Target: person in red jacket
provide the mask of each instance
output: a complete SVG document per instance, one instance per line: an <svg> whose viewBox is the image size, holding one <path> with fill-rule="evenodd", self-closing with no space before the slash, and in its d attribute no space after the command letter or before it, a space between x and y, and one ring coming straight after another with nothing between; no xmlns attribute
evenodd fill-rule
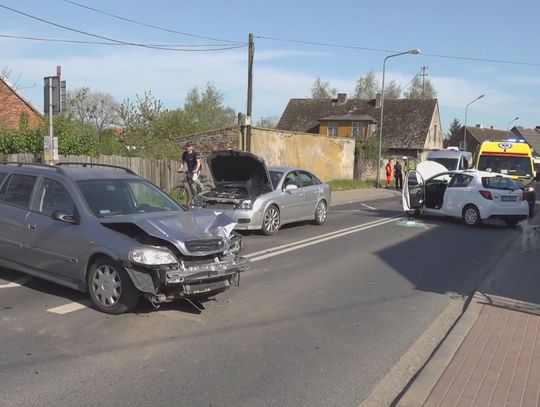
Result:
<svg viewBox="0 0 540 407"><path fill-rule="evenodd" d="M391 159L389 159L387 164L386 165L385 169L386 173L386 188L389 188L391 185L392 181L393 169L391 161Z"/></svg>

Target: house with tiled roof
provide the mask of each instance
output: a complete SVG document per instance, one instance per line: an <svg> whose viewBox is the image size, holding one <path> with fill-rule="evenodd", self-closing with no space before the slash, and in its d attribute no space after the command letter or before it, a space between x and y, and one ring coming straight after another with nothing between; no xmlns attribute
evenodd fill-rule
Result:
<svg viewBox="0 0 540 407"><path fill-rule="evenodd" d="M516 126L512 128L511 132L517 137L520 138L525 139L532 149L533 153L536 157L540 157L540 126L536 126L535 128L525 128Z"/></svg>
<svg viewBox="0 0 540 407"><path fill-rule="evenodd" d="M40 125L43 120L43 116L6 78L0 75L0 129L18 129L22 123L27 123L29 127L35 127Z"/></svg>
<svg viewBox="0 0 540 407"><path fill-rule="evenodd" d="M448 144L449 147L457 147L462 148L465 135L465 140L466 150L474 154L480 144L484 141L499 141L508 139L508 137L513 135L509 131L495 129L491 125L488 129L481 124L477 124L474 126L467 126L465 131L463 127L459 130L449 139ZM464 136L464 131L466 132Z"/></svg>
<svg viewBox="0 0 540 407"><path fill-rule="evenodd" d="M371 137L378 137L378 133L381 110L380 99L348 99L345 94L340 94L336 99L291 99L281 117L276 129L318 134L333 137L350 137L363 139ZM407 156L423 159L429 150L442 148L443 140L438 103L437 99L420 100L408 99L384 99L384 115L382 141L385 156Z"/></svg>

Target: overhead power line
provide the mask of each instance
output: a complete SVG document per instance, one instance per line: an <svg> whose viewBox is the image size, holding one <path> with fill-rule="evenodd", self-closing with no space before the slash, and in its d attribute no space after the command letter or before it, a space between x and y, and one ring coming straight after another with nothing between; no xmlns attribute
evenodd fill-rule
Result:
<svg viewBox="0 0 540 407"><path fill-rule="evenodd" d="M136 20L128 18L86 5L75 1L69 0L63 0L66 2L76 6L82 8L89 10L118 19L124 21L154 29L162 31L181 35L196 38L204 39L221 42L233 44L247 44L244 42L242 42L216 38L189 33L183 32L168 28L154 25L146 23Z"/></svg>
<svg viewBox="0 0 540 407"><path fill-rule="evenodd" d="M7 6L0 3L0 8L5 9L24 16L41 22L50 25L66 30L88 36L104 40L111 42L120 44L152 49L171 51L186 51L188 50L169 47L154 46L145 44L119 40L73 28L41 18ZM232 49L245 47L247 45L234 45L236 46L227 47L227 49ZM194 51L193 49L188 51ZM210 51L209 49L204 51Z"/></svg>
<svg viewBox="0 0 540 407"><path fill-rule="evenodd" d="M224 47L221 43L218 48L214 45L206 44L194 45L196 44L143 44L147 47L172 48L177 51L194 52L201 52L220 51L240 48L244 48L247 46L240 45ZM48 38L43 37L23 36L16 35L0 34L0 38L14 39L36 41L45 42L64 43L98 45L111 46L125 46L130 44L116 43L118 42L94 41L90 41L66 39ZM209 47L207 46L214 47L207 49L198 49L195 47ZM182 47L186 47L186 49L180 48Z"/></svg>
<svg viewBox="0 0 540 407"><path fill-rule="evenodd" d="M259 39L284 42L326 47L359 50L384 53L396 53L401 52L398 50L394 50L357 46L342 44L318 42L314 41L309 41L263 36L255 36ZM463 60L479 62L483 62L503 64L529 66L540 66L540 63L538 63L498 59L480 58L455 55L433 54L421 52L421 55L428 57L450 59Z"/></svg>

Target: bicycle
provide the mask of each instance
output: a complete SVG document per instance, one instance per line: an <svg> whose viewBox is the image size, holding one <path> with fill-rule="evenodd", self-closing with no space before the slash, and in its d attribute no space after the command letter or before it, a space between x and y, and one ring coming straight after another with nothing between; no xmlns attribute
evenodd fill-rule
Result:
<svg viewBox="0 0 540 407"><path fill-rule="evenodd" d="M172 189L169 195L177 202L184 205L189 205L193 197L194 196L190 186L187 174L184 174L183 180L177 186ZM200 183L206 177L200 173L199 178ZM196 190L197 188L196 194L201 192L200 187L195 186Z"/></svg>

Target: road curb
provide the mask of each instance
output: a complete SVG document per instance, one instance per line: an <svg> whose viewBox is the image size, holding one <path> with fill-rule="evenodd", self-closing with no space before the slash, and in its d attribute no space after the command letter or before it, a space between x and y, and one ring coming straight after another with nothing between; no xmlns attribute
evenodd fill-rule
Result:
<svg viewBox="0 0 540 407"><path fill-rule="evenodd" d="M362 197L345 199L342 201L336 201L334 195L332 198L332 202L330 206L332 207L349 204L363 202L380 199L397 197L402 195L396 191L390 192L392 191L385 191L387 192L382 192L374 194L370 196L366 196ZM362 191L360 190L352 190L348 191L336 191L332 193L335 194L341 192L345 192Z"/></svg>

